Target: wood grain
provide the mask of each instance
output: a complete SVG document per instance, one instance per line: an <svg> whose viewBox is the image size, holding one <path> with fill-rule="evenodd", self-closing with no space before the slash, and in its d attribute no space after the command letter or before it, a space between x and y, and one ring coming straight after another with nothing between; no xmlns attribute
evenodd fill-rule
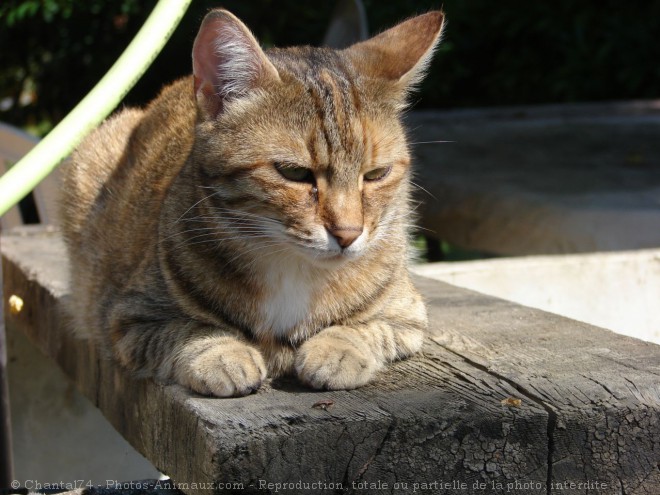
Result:
<svg viewBox="0 0 660 495"><path fill-rule="evenodd" d="M67 264L59 233L38 227L20 229L2 237L5 298L17 293L26 303L19 315L6 315L8 325L22 329L48 356L52 357L130 443L188 493L227 493L226 482L246 493L410 493L414 490L427 493L606 494L657 494L660 483L660 347L571 320L422 278L415 282L428 300L431 328L421 356L395 364L374 383L356 391L314 392L289 379L270 383L251 396L234 399L215 399L195 395L180 387L135 379L106 359L89 342L73 338L67 330L65 310L68 289ZM331 409L312 407L320 400L333 400Z"/></svg>

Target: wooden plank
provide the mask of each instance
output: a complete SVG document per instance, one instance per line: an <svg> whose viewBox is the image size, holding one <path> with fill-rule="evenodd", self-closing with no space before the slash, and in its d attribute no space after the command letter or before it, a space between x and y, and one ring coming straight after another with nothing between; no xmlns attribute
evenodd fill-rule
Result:
<svg viewBox="0 0 660 495"><path fill-rule="evenodd" d="M215 399L198 396L178 386L164 386L149 380L136 380L101 357L91 343L70 337L62 314L68 294L66 261L59 234L27 227L2 238L5 297L15 294L25 299L24 309L17 315L7 315L7 324L25 331L44 352L53 358L131 443L187 493L207 492L212 483L220 493L220 483L238 484L245 493L270 493L287 490L293 493L409 493L414 489L438 493L544 493L655 494L660 483L657 461L660 456L660 347L567 319L422 278L415 279L428 301L432 325L422 355L394 365L371 385L355 391L313 392L288 379L268 384L256 394L239 399ZM311 407L322 398L335 401L328 411Z"/></svg>

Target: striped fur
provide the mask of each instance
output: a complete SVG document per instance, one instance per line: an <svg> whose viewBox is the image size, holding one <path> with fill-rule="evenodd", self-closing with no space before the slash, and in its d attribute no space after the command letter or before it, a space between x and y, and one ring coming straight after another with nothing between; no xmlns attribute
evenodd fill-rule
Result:
<svg viewBox="0 0 660 495"><path fill-rule="evenodd" d="M255 391L266 377L295 372L301 381L315 388L346 389L364 385L389 362L409 356L420 349L427 316L422 300L410 282L406 266L410 215L410 157L400 117L409 85L418 80L440 35L443 14L433 12L410 20L366 42L341 51L304 47L262 51L245 26L227 11L216 10L204 20L193 51L193 76L170 85L147 108L123 110L86 138L66 170L63 204L63 226L72 264L72 307L80 333L98 338L121 364L141 375L182 384L199 393L220 396L242 395ZM310 180L290 180L280 167L306 167Z"/></svg>

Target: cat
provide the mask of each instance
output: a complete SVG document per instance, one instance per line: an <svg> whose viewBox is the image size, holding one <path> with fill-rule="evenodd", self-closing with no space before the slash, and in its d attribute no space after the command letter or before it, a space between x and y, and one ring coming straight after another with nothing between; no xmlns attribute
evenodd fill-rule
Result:
<svg viewBox="0 0 660 495"><path fill-rule="evenodd" d="M267 377L295 374L302 383L315 389L351 389L365 385L390 362L410 356L421 349L427 318L424 302L412 284L407 269L410 217L410 156L401 119L409 90L421 79L441 34L445 15L437 10L410 19L370 39L341 50L306 47L262 49L247 27L228 11L216 9L205 16L193 45L193 74L164 88L158 97L144 109L123 109L84 139L64 172L63 230L71 265L72 310L79 333L96 338L122 366L142 376L185 386L196 393L219 397L242 396L256 391Z"/></svg>

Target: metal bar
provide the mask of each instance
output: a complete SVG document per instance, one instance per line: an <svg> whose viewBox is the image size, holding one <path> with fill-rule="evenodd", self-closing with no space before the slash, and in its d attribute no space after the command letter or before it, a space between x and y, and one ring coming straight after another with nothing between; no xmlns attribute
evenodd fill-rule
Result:
<svg viewBox="0 0 660 495"><path fill-rule="evenodd" d="M3 284L0 283L0 297L2 304L0 304L0 489L5 488L9 488L13 479L13 458L11 432L11 423L9 403L9 395L7 373L7 354L4 318L4 301ZM0 282L2 281L2 263L0 263Z"/></svg>

